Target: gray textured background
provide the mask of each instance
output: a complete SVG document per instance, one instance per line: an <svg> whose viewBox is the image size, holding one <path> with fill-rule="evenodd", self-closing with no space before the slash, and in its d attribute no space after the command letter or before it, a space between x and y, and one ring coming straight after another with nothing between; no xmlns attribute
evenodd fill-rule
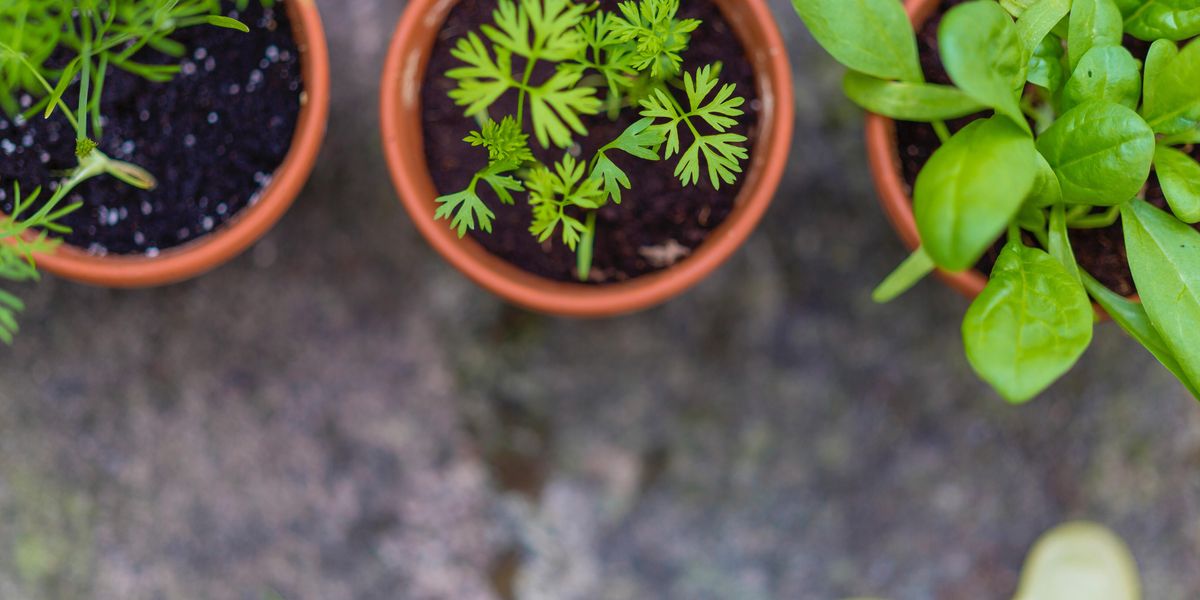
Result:
<svg viewBox="0 0 1200 600"><path fill-rule="evenodd" d="M1200 597L1200 410L1148 355L1111 327L1104 327L1081 365L1049 394L1023 409L1008 407L971 376L956 333L966 302L933 282L889 306L873 306L867 293L904 255L875 204L863 156L860 114L839 96L839 72L814 46L785 0L771 0L791 48L797 75L798 133L784 185L762 229L731 263L692 293L648 314L604 322L577 322L539 317L506 307L451 270L419 238L395 200L378 145L376 97L383 50L404 3L393 0L318 0L327 20L336 79L329 141L309 187L283 222L251 252L200 281L149 292L105 291L52 280L29 290L25 330L0 367L0 599L270 599L824 599L863 592L903 599L1007 598L1028 545L1041 531L1066 518L1093 518L1128 538L1141 564L1150 600Z"/></svg>

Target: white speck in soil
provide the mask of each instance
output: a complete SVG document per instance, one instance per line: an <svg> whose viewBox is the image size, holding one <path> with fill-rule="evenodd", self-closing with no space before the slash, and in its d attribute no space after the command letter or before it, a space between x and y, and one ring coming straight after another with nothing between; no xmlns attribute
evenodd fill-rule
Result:
<svg viewBox="0 0 1200 600"><path fill-rule="evenodd" d="M142 215L150 215L152 211L152 205L148 201L142 200L140 207Z"/></svg>
<svg viewBox="0 0 1200 600"><path fill-rule="evenodd" d="M177 231L177 237L181 239L181 240L186 239L190 237L190 232L189 228L184 227Z"/></svg>
<svg viewBox="0 0 1200 600"><path fill-rule="evenodd" d="M197 70L195 63L191 61L184 61L181 65L181 73L185 76L190 76L195 74Z"/></svg>
<svg viewBox="0 0 1200 600"><path fill-rule="evenodd" d="M210 72L214 71L216 67L216 63L215 58L210 57L205 60L204 65L206 72Z"/></svg>
<svg viewBox="0 0 1200 600"><path fill-rule="evenodd" d="M21 127L25 125L27 121L23 115L18 114L13 117L13 124L17 127Z"/></svg>
<svg viewBox="0 0 1200 600"><path fill-rule="evenodd" d="M145 241L145 237L143 233L139 231L135 231L133 237L135 244L139 245L139 246L143 245Z"/></svg>
<svg viewBox="0 0 1200 600"><path fill-rule="evenodd" d="M145 250L145 255L150 258L156 258L160 253L159 249L155 247L150 247Z"/></svg>
<svg viewBox="0 0 1200 600"><path fill-rule="evenodd" d="M279 57L279 61L286 62L290 61L291 57L290 51L285 50L280 53Z"/></svg>
<svg viewBox="0 0 1200 600"><path fill-rule="evenodd" d="M131 140L127 140L122 143L118 149L119 153L124 157L131 157L136 149L136 144Z"/></svg>
<svg viewBox="0 0 1200 600"><path fill-rule="evenodd" d="M33 146L34 142L33 135L30 133L26 133L22 138L22 145L28 148Z"/></svg>
<svg viewBox="0 0 1200 600"><path fill-rule="evenodd" d="M139 120L142 122L148 122L150 119L150 112L147 110L142 110L139 114Z"/></svg>
<svg viewBox="0 0 1200 600"><path fill-rule="evenodd" d="M7 198L7 194L3 188L0 188L0 202L5 201Z"/></svg>
<svg viewBox="0 0 1200 600"><path fill-rule="evenodd" d="M211 231L214 226L214 220L209 216L205 216L202 222L202 226L205 231Z"/></svg>
<svg viewBox="0 0 1200 600"><path fill-rule="evenodd" d="M225 215L229 209L225 203L221 203L216 206L216 211L218 215Z"/></svg>
<svg viewBox="0 0 1200 600"><path fill-rule="evenodd" d="M249 76L249 85L257 85L263 82L264 76L261 70L257 69L252 70Z"/></svg>
<svg viewBox="0 0 1200 600"><path fill-rule="evenodd" d="M39 159L42 164L48 164L51 158L49 153L43 151L40 155Z"/></svg>
<svg viewBox="0 0 1200 600"><path fill-rule="evenodd" d="M230 85L227 92L230 95L238 95L241 89L239 85L235 83Z"/></svg>
<svg viewBox="0 0 1200 600"><path fill-rule="evenodd" d="M190 148L194 147L196 143L196 139L194 135L189 134L184 137L184 143L185 147Z"/></svg>
<svg viewBox="0 0 1200 600"><path fill-rule="evenodd" d="M99 243L91 243L87 249L88 253L97 256L103 256L108 254L107 247Z"/></svg>
<svg viewBox="0 0 1200 600"><path fill-rule="evenodd" d="M216 112L210 112L207 117L207 122L210 124L215 124L218 122L219 118Z"/></svg>
<svg viewBox="0 0 1200 600"><path fill-rule="evenodd" d="M16 145L9 140L5 139L0 142L0 149L3 149L6 155L12 155L16 149Z"/></svg>
<svg viewBox="0 0 1200 600"><path fill-rule="evenodd" d="M259 63L259 68L262 69L267 69L271 66L271 62L268 58L263 58Z"/></svg>
<svg viewBox="0 0 1200 600"><path fill-rule="evenodd" d="M193 55L195 60L203 60L207 57L208 53L207 54L207 49L203 47L200 47L195 50Z"/></svg>
<svg viewBox="0 0 1200 600"><path fill-rule="evenodd" d="M32 104L33 100L31 96L27 94L22 94L19 100L20 106L23 108L29 108Z"/></svg>

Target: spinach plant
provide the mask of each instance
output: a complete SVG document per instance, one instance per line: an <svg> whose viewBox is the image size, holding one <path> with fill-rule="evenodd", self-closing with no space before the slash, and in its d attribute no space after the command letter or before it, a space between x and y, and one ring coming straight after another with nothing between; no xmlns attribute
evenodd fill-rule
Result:
<svg viewBox="0 0 1200 600"><path fill-rule="evenodd" d="M499 0L491 23L459 40L452 54L465 65L446 72L458 84L449 96L480 124L464 141L487 150L488 162L462 191L439 197L435 219L448 219L461 238L471 229L491 232L495 214L480 195L480 184L486 184L502 204L515 204L515 194L524 194L532 213L529 232L543 243L557 235L577 256L577 276L586 282L591 271L597 211L609 203L622 203L623 191L633 188L629 175L613 160L617 152L650 162L679 155L673 174L687 187L706 179L714 188L735 183L748 156L745 137L730 131L738 122L745 99L735 94L734 84L721 84L719 63L685 71L683 55L700 20L678 18L680 0L631 0L620 3L616 12L599 9L598 3L567 0ZM626 110L637 110L640 118L615 139L602 146L590 157L583 157L577 139L587 134L584 118L604 113L613 120ZM537 157L529 144L532 136L540 148L565 150L562 159L549 164ZM502 108L502 97L516 94L515 115Z"/></svg>
<svg viewBox="0 0 1200 600"><path fill-rule="evenodd" d="M978 374L1011 402L1025 402L1039 394L1075 364L1092 340L1094 317L1089 297L1170 369L1198 399L1200 390L1200 234L1192 225L1200 220L1200 166L1188 153L1200 140L1200 41L1186 41L1200 34L1200 8L1196 3L1149 0L973 0L948 10L938 30L939 54L954 86L931 84L924 79L912 27L899 0L792 0L817 42L849 69L843 86L848 96L867 110L900 120L932 123L942 142L916 180L913 193L915 219L923 244L875 293L880 302L894 298L936 268L956 273L973 267L1000 237L1007 239L987 287L967 312L962 329L967 357ZM1120 219L1141 304L1111 292L1077 264L1069 241L1073 230L1111 226ZM1156 170L1171 212L1162 211L1144 200L1151 169ZM1126 35L1153 43L1143 62L1121 44ZM951 136L944 121L982 113L987 113Z"/></svg>
<svg viewBox="0 0 1200 600"><path fill-rule="evenodd" d="M151 189L157 184L153 176L142 167L110 158L100 150L97 141L102 135L101 99L107 73L115 67L155 82L169 81L181 68L177 65L148 64L139 60L146 49L181 58L187 49L171 36L180 29L206 24L249 32L248 26L221 14L221 0L11 0L0 4L0 106L18 125L34 117L48 118L57 111L67 119L75 132L74 146L77 163L45 195L40 187L25 196L17 183L13 185L13 211L0 217L0 278L15 282L37 280L35 255L53 251L60 242L49 234L67 232L60 219L81 206L66 200L85 181L106 175L140 189ZM0 340L10 344L18 329L15 314L24 308L20 300L8 291L0 290ZM40 100L23 109L17 98L26 93ZM66 97L69 89L75 91L73 107ZM248 0L238 0L237 7L244 8Z"/></svg>

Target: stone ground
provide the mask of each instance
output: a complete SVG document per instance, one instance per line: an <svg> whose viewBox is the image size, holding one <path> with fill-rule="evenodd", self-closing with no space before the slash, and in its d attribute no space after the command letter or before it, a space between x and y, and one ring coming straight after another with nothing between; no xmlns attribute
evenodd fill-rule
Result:
<svg viewBox="0 0 1200 600"><path fill-rule="evenodd" d="M333 46L334 110L322 163L294 209L256 249L200 281L146 292L107 291L51 280L28 290L24 332L0 365L0 595L5 600L277 599L367 600L380 599L827 599L869 592L904 599L1008 598L1026 549L1043 530L1068 518L1088 518L1110 525L1128 540L1141 564L1149 599L1197 598L1200 581L1200 410L1148 355L1110 326L1102 329L1082 365L1044 397L1022 409L1007 406L970 375L956 330L966 301L932 282L889 306L872 305L867 293L904 255L877 208L864 163L860 114L839 95L839 74L804 32L786 0L770 0L789 40L798 77L798 134L786 179L763 228L730 264L691 294L649 313L600 323L544 318L505 306L456 274L423 243L396 202L378 146L376 100L381 54L404 3L384 0L321 0Z"/></svg>

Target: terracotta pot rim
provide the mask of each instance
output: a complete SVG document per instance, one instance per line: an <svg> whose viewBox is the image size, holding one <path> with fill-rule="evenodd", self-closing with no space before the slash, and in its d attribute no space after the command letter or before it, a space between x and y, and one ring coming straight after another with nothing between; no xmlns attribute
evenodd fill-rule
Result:
<svg viewBox="0 0 1200 600"><path fill-rule="evenodd" d="M293 31L301 51L301 64L304 87L300 112L291 147L284 160L274 173L271 183L261 192L257 202L241 210L229 221L213 232L183 245L164 250L156 256L91 255L79 248L63 244L54 253L35 257L39 269L76 282L114 288L139 288L165 285L190 279L213 269L240 254L262 237L286 212L305 184L315 164L325 133L329 110L330 75L327 42L318 9L312 0L285 0Z"/></svg>
<svg viewBox="0 0 1200 600"><path fill-rule="evenodd" d="M433 220L436 193L423 150L420 93L434 38L456 0L411 0L393 35L382 77L381 112L383 144L395 187L416 228L446 260L477 284L508 301L534 311L571 317L603 317L635 312L664 302L697 284L728 259L752 233L768 207L781 180L789 154L794 122L792 75L784 42L764 0L716 0L744 44L756 74L759 97L763 104L759 134L734 212L691 257L666 270L625 282L596 286L559 282L532 275L490 253L470 238L461 239L443 222Z"/></svg>
<svg viewBox="0 0 1200 600"><path fill-rule="evenodd" d="M894 120L877 114L867 113L865 129L869 162L881 206L905 246L911 251L915 251L922 243L916 226L912 201L903 178ZM989 282L988 276L976 269L955 273L939 269L935 272L941 280L970 300L977 298ZM905 0L905 7L916 30L937 9L940 0ZM1108 315L1099 306L1093 305L1100 319L1107 319Z"/></svg>

